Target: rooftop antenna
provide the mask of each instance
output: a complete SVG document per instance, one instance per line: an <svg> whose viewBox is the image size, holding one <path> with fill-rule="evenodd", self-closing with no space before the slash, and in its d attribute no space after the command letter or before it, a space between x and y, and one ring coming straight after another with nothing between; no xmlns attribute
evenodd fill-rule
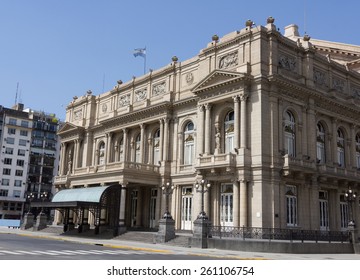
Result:
<svg viewBox="0 0 360 280"><path fill-rule="evenodd" d="M15 98L15 106L17 103L17 99L19 86L19 82L17 82L17 86Z"/></svg>

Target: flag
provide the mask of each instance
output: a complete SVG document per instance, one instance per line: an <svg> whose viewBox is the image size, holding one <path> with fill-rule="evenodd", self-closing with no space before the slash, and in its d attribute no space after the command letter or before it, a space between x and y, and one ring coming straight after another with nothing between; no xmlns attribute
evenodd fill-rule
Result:
<svg viewBox="0 0 360 280"><path fill-rule="evenodd" d="M146 48L137 48L139 49L134 49L133 55L135 56L133 57L142 56L140 57L145 57L146 55Z"/></svg>

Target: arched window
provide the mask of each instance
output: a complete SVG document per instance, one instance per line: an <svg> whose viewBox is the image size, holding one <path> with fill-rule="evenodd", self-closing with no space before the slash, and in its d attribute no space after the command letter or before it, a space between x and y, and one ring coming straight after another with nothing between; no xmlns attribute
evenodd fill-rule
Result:
<svg viewBox="0 0 360 280"><path fill-rule="evenodd" d="M360 134L357 134L355 139L356 151L356 160L357 168L360 169Z"/></svg>
<svg viewBox="0 0 360 280"><path fill-rule="evenodd" d="M153 164L156 165L157 165L160 160L160 131L159 129L154 133L153 138Z"/></svg>
<svg viewBox="0 0 360 280"><path fill-rule="evenodd" d="M295 141L296 137L295 132L295 119L293 115L290 111L286 111L285 118L284 137L284 145L285 153L292 157L295 157L296 153L295 146Z"/></svg>
<svg viewBox="0 0 360 280"><path fill-rule="evenodd" d="M226 115L224 124L225 138L225 153L229 153L233 151L234 149L234 111L231 111Z"/></svg>
<svg viewBox="0 0 360 280"><path fill-rule="evenodd" d="M135 141L135 162L141 162L141 148L140 150L141 144L141 136L142 135L138 134Z"/></svg>
<svg viewBox="0 0 360 280"><path fill-rule="evenodd" d="M98 164L101 165L105 164L105 143L103 142L101 142L99 146L99 153Z"/></svg>
<svg viewBox="0 0 360 280"><path fill-rule="evenodd" d="M195 150L194 133L194 125L192 122L188 122L184 130L184 163L185 165L189 165L193 164Z"/></svg>
<svg viewBox="0 0 360 280"><path fill-rule="evenodd" d="M338 129L337 132L337 153L338 163L339 167L345 167L345 140L344 135L341 129Z"/></svg>
<svg viewBox="0 0 360 280"><path fill-rule="evenodd" d="M325 154L326 156L325 149L325 131L323 125L319 122L317 125L317 140L316 138L317 144L317 163L322 164L326 163L325 162Z"/></svg>

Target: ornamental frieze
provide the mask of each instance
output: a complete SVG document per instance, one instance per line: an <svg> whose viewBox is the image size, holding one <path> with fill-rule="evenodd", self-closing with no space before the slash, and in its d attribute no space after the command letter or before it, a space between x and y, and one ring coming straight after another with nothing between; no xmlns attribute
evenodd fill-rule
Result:
<svg viewBox="0 0 360 280"><path fill-rule="evenodd" d="M73 120L76 121L81 120L82 118L82 109L81 109L74 111L74 113Z"/></svg>
<svg viewBox="0 0 360 280"><path fill-rule="evenodd" d="M352 95L356 98L360 98L360 88L358 87L352 87L351 90Z"/></svg>
<svg viewBox="0 0 360 280"><path fill-rule="evenodd" d="M332 81L332 88L337 91L343 93L345 90L345 81L341 79L337 78L334 77Z"/></svg>
<svg viewBox="0 0 360 280"><path fill-rule="evenodd" d="M126 94L126 95L119 96L118 103L118 107L122 107L127 106L130 104L130 94Z"/></svg>
<svg viewBox="0 0 360 280"><path fill-rule="evenodd" d="M157 84L153 86L152 93L153 96L156 96L164 94L166 91L166 83L164 82Z"/></svg>
<svg viewBox="0 0 360 280"><path fill-rule="evenodd" d="M238 65L238 52L236 51L220 58L219 63L219 69L222 69L232 67Z"/></svg>
<svg viewBox="0 0 360 280"><path fill-rule="evenodd" d="M296 58L289 56L288 56L284 54L280 54L279 57L279 67L289 71L296 72Z"/></svg>
<svg viewBox="0 0 360 280"><path fill-rule="evenodd" d="M141 89L143 90L139 90L135 91L135 101L138 102L143 100L146 99L147 95L147 89Z"/></svg>
<svg viewBox="0 0 360 280"><path fill-rule="evenodd" d="M313 72L313 79L315 84L322 86L326 86L327 84L327 77L326 73L319 70L318 69L314 69Z"/></svg>

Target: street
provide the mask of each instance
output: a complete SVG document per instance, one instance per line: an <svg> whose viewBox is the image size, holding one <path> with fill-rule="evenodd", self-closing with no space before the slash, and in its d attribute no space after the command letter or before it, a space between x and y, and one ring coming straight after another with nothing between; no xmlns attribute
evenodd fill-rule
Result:
<svg viewBox="0 0 360 280"><path fill-rule="evenodd" d="M203 256L189 255L171 252L165 250L157 252L154 250L138 250L111 248L99 245L86 244L82 244L74 242L39 238L10 234L0 234L0 260L168 260L170 254L172 260L197 260L216 259L211 257Z"/></svg>

